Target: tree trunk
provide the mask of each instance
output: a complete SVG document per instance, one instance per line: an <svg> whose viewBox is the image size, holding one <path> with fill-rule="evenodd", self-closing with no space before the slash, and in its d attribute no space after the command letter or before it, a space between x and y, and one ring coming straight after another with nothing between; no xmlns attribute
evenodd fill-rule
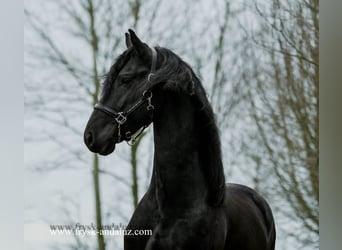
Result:
<svg viewBox="0 0 342 250"><path fill-rule="evenodd" d="M137 150L144 135L143 133L138 140L136 142L131 148L131 159L130 159L132 174L132 187L131 185L132 192L133 204L134 208L136 208L138 203L139 198L138 195L138 186L137 165ZM133 15L134 18L133 23L133 28L136 31L139 18L139 15L141 4L140 0L135 0L134 2L130 2L131 11Z"/></svg>
<svg viewBox="0 0 342 250"><path fill-rule="evenodd" d="M137 140L135 144L132 146L131 151L131 158L132 176L132 190L133 204L134 208L136 208L138 204L138 184L137 165L137 151L139 146L142 139L146 134L147 133L143 133Z"/></svg>
<svg viewBox="0 0 342 250"><path fill-rule="evenodd" d="M93 58L93 81L95 86L95 90L93 94L93 106L98 102L99 84L100 86L98 75L97 63L98 43L98 39L95 28L95 19L93 3L91 0L88 0L88 4L87 8L90 20L90 28L91 42ZM94 153L93 164L93 179L94 185L95 201L96 223L96 227L98 232L102 229L102 221L101 200L100 191L99 168L99 162L98 155ZM105 250L105 244L103 234L97 233L98 250Z"/></svg>
<svg viewBox="0 0 342 250"><path fill-rule="evenodd" d="M102 222L101 203L100 194L99 175L99 166L98 155L94 153L93 160L93 176L94 188L95 198L96 218L96 226L98 233L102 228ZM103 234L102 236L99 232L97 235L98 246L98 250L105 250L105 244Z"/></svg>

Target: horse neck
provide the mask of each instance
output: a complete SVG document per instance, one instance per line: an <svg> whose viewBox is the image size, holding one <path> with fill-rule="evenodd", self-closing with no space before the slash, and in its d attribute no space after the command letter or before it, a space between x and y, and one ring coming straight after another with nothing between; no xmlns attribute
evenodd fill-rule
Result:
<svg viewBox="0 0 342 250"><path fill-rule="evenodd" d="M196 122L196 114L194 106L189 96L169 92L163 101L163 104L154 117L154 137L155 147L153 180L159 207L166 213L175 214L174 210L185 211L192 208L198 208L204 205L208 192L208 188L201 166L199 151L199 147L198 130Z"/></svg>

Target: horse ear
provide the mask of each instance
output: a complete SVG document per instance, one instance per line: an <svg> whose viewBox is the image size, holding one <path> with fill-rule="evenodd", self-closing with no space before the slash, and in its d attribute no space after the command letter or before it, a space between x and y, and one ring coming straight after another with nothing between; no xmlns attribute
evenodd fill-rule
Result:
<svg viewBox="0 0 342 250"><path fill-rule="evenodd" d="M132 47L132 42L129 34L126 32L125 35L125 40L127 49L128 48Z"/></svg>
<svg viewBox="0 0 342 250"><path fill-rule="evenodd" d="M151 55L150 49L147 44L143 43L137 36L133 30L129 29L129 34L132 45L136 50L141 57L147 59L148 59L152 56Z"/></svg>

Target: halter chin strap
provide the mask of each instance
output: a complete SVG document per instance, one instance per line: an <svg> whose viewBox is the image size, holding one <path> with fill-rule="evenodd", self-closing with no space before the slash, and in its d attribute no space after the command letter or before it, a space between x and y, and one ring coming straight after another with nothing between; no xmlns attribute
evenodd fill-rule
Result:
<svg viewBox="0 0 342 250"><path fill-rule="evenodd" d="M118 112L113 109L102 104L98 102L94 107L94 109L101 111L113 118L117 124L118 128L118 132L117 137L118 142L121 142L121 138L122 136L121 132L121 127L127 122L128 116L136 110L146 102L146 110L151 113L150 115L152 121L152 116L154 108L152 104L152 92L148 89L143 92L142 97L139 101L132 106L126 111L122 112ZM134 133L126 129L125 138L123 139L128 139L127 143L130 145L134 145L138 138L143 132L147 127L149 123L145 124ZM151 69L147 79L150 83L151 77L155 74L157 61L157 52L155 48L151 48L152 56Z"/></svg>

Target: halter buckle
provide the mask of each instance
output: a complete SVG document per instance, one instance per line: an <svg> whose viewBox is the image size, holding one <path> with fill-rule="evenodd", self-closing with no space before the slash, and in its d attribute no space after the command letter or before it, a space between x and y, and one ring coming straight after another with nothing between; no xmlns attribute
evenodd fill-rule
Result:
<svg viewBox="0 0 342 250"><path fill-rule="evenodd" d="M127 121L127 117L125 115L124 116L122 112L119 112L117 117L115 119L117 123L121 125L125 123Z"/></svg>

